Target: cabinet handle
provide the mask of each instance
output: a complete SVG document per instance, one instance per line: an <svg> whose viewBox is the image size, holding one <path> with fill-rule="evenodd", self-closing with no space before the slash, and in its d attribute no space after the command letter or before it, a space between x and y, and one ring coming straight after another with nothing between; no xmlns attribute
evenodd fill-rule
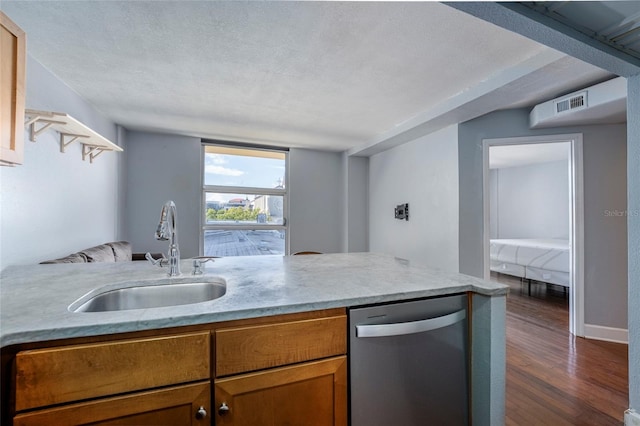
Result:
<svg viewBox="0 0 640 426"><path fill-rule="evenodd" d="M224 402L223 402L218 409L218 412L220 416L223 416L229 412L230 410L229 406Z"/></svg>
<svg viewBox="0 0 640 426"><path fill-rule="evenodd" d="M207 414L207 413L206 409L202 406L200 406L196 413L196 419L200 420L206 418Z"/></svg>

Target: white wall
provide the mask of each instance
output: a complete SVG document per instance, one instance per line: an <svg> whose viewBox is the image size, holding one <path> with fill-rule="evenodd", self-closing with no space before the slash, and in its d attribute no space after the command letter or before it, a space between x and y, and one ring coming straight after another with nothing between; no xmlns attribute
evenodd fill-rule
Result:
<svg viewBox="0 0 640 426"><path fill-rule="evenodd" d="M568 160L546 163L540 163L525 166L495 169L490 172L494 175L495 183L495 204L496 210L491 210L491 224L497 227L492 233L498 238L552 238L569 239L569 191Z"/></svg>
<svg viewBox="0 0 640 426"><path fill-rule="evenodd" d="M126 174L127 183L126 208L126 237L132 244L133 252L168 252L168 242L155 240L154 234L159 221L161 209L166 201L173 200L176 204L178 221L178 242L182 258L199 256L201 196L201 138L133 131L129 131Z"/></svg>
<svg viewBox="0 0 640 426"><path fill-rule="evenodd" d="M483 277L483 238L482 139L541 135L583 133L584 179L584 220L585 228L584 251L585 276L584 287L585 309L584 324L622 329L627 329L627 225L625 217L606 215L607 211L625 211L627 207L626 148L626 125L600 125L530 130L528 126L528 109L514 109L494 112L459 125L460 221L460 273Z"/></svg>
<svg viewBox="0 0 640 426"><path fill-rule="evenodd" d="M291 149L289 155L289 169L288 190L290 210L289 217L289 249L292 254L298 251L316 251L324 253L333 253L345 251L343 236L347 230L344 211L346 207L344 193L346 172L342 155L338 153L303 149Z"/></svg>
<svg viewBox="0 0 640 426"><path fill-rule="evenodd" d="M59 151L59 134L50 130L42 133L35 144L29 140L25 130L25 149L24 164L12 168L0 167L0 208L1 212L0 237L0 269L17 264L31 264L57 257L61 257L91 246L118 239L119 202L118 191L119 181L118 168L126 153L104 153L94 160L93 164L82 160L80 144L75 143L70 145L64 154ZM27 57L26 108L44 110L67 113L115 143L125 144L123 140L118 140L117 126L102 116L60 80L30 56Z"/></svg>
<svg viewBox="0 0 640 426"><path fill-rule="evenodd" d="M628 138L627 151L628 213L627 217L628 235L628 264L629 286L628 298L629 316L629 389L630 407L640 413L640 309L637 309L640 305L640 120L636 120L640 115L640 74L627 79L628 89Z"/></svg>
<svg viewBox="0 0 640 426"><path fill-rule="evenodd" d="M369 210L370 218L369 229L370 251L389 254L407 259L416 264L457 272L458 268L458 127L452 126L408 143L370 157L369 172ZM394 219L394 208L401 203L409 203L409 221Z"/></svg>
<svg viewBox="0 0 640 426"><path fill-rule="evenodd" d="M489 185L490 207L489 205L490 213L490 239L498 239L498 222L499 218L498 199L498 169L491 169L489 175Z"/></svg>

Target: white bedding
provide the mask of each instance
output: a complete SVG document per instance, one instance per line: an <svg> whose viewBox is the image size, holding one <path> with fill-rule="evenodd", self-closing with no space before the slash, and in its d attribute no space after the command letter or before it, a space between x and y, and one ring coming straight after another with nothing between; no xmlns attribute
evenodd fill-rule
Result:
<svg viewBox="0 0 640 426"><path fill-rule="evenodd" d="M510 264L539 269L568 273L570 270L570 248L568 240L552 239L494 239L490 241L490 256L491 260L494 265L505 264ZM499 271L499 269L493 269Z"/></svg>

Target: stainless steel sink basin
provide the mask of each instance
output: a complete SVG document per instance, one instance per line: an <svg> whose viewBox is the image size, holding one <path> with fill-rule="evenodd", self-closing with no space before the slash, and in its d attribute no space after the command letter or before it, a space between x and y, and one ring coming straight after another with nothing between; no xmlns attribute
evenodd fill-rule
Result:
<svg viewBox="0 0 640 426"><path fill-rule="evenodd" d="M155 308L191 304L209 301L222 297L226 292L226 283L222 278L213 279L209 278L206 282L195 282L191 281L163 283L142 284L113 289L95 290L77 300L68 307L70 312L100 312Z"/></svg>

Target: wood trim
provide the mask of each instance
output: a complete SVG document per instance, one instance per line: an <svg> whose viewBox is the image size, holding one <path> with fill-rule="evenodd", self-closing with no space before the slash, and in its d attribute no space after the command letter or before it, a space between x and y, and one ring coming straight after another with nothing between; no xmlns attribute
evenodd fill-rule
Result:
<svg viewBox="0 0 640 426"><path fill-rule="evenodd" d="M14 419L14 426L33 426L61 424L92 424L148 412L159 411L168 407L189 406L190 414L185 425L210 424L210 416L198 421L194 416L200 406L211 414L210 405L211 395L209 382L199 383L138 393L130 395L74 404L17 415Z"/></svg>
<svg viewBox="0 0 640 426"><path fill-rule="evenodd" d="M264 325L220 329L215 331L215 352L216 356L215 373L216 377L220 377L240 373L275 367L338 355L346 354L346 338L347 330L346 315L333 317Z"/></svg>
<svg viewBox="0 0 640 426"><path fill-rule="evenodd" d="M489 150L490 146L531 144L563 142L569 142L571 147L569 160L570 208L571 272L570 313L569 331L577 336L584 336L584 218L583 133L577 133L565 134L534 135L519 137L495 138L482 140L483 169L483 236L484 276L485 280L490 280L490 266L489 197Z"/></svg>
<svg viewBox="0 0 640 426"><path fill-rule="evenodd" d="M616 343L627 344L629 343L629 334L628 329L617 328L590 324L584 324L584 337L588 339L598 340Z"/></svg>
<svg viewBox="0 0 640 426"><path fill-rule="evenodd" d="M15 405L18 412L23 410L63 403L176 384L208 379L210 375L210 363L209 332L203 332L198 334L123 341L19 352L15 359L16 370Z"/></svg>
<svg viewBox="0 0 640 426"><path fill-rule="evenodd" d="M24 125L25 103L26 57L26 34L0 10L0 41L3 58L0 74L0 139L0 165L7 165L22 164L24 156ZM8 56L12 60L7 60Z"/></svg>

